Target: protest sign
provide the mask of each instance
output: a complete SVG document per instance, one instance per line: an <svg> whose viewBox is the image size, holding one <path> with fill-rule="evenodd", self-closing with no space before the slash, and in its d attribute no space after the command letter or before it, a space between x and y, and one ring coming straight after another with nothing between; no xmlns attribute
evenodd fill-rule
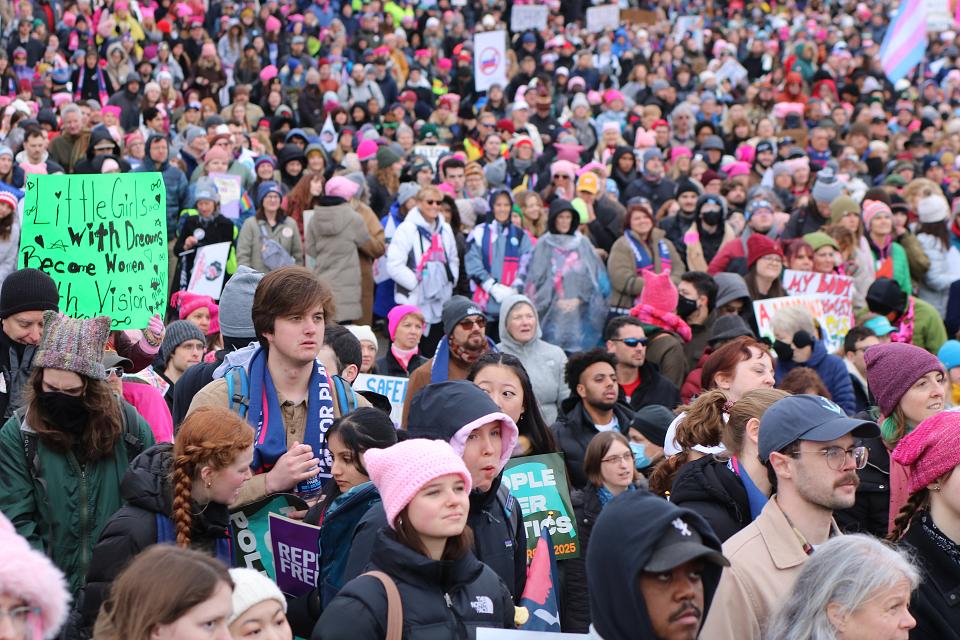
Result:
<svg viewBox="0 0 960 640"><path fill-rule="evenodd" d="M689 35L693 40L698 51L703 50L703 18L700 16L680 16L676 18L674 29L672 36L675 41L682 42Z"/></svg>
<svg viewBox="0 0 960 640"><path fill-rule="evenodd" d="M391 419L398 428L402 420L402 411L408 384L408 378L368 374L359 374L354 382L354 388L358 390L368 390L386 396L391 404Z"/></svg>
<svg viewBox="0 0 960 640"><path fill-rule="evenodd" d="M762 300L755 300L753 304L760 337L775 340L772 325L772 319L780 310L790 307L805 306L816 320L821 314L820 298L815 294L804 294L773 298Z"/></svg>
<svg viewBox="0 0 960 640"><path fill-rule="evenodd" d="M73 318L89 318L104 315L111 316L111 329L145 328L152 315L164 312L167 302L167 252L166 191L161 173L128 173L124 174L30 175L26 179L18 264L18 268L37 268L49 274L57 285L60 297L59 309Z"/></svg>
<svg viewBox="0 0 960 640"><path fill-rule="evenodd" d="M436 169L438 159L444 154L450 151L449 145L416 145L413 149L413 154L421 156L429 162L434 170Z"/></svg>
<svg viewBox="0 0 960 640"><path fill-rule="evenodd" d="M505 467L502 482L510 489L520 506L526 531L528 547L528 558L532 555L543 530L547 530L552 538L556 559L579 557L581 551L576 528L576 520L570 499L563 455L558 453L512 458Z"/></svg>
<svg viewBox="0 0 960 640"><path fill-rule="evenodd" d="M628 24L639 24L654 25L658 23L660 19L656 11L637 9L622 9L620 12L620 18L623 23Z"/></svg>
<svg viewBox="0 0 960 640"><path fill-rule="evenodd" d="M496 31L477 33L474 37L474 65L475 91L480 92L487 91L491 85L498 84L502 86L507 86L506 31Z"/></svg>
<svg viewBox="0 0 960 640"><path fill-rule="evenodd" d="M316 586L320 567L319 542L320 528L306 523L270 513L269 518L270 539L275 568L275 581L282 592L287 595L297 597L307 593Z"/></svg>
<svg viewBox="0 0 960 640"><path fill-rule="evenodd" d="M546 28L549 10L547 6L543 5L513 5L511 12L510 32L517 33L529 30L541 30Z"/></svg>
<svg viewBox="0 0 960 640"><path fill-rule="evenodd" d="M232 527L235 566L255 569L275 580L275 574L273 550L270 541L270 524L269 517L270 513L286 515L293 511L307 509L307 503L297 496L290 494L275 494L231 511L230 520Z"/></svg>
<svg viewBox="0 0 960 640"><path fill-rule="evenodd" d="M240 212L240 201L242 193L241 180L241 176L222 173L211 173L210 177L216 187L220 200L220 211L223 216L231 220L238 220Z"/></svg>
<svg viewBox="0 0 960 640"><path fill-rule="evenodd" d="M616 30L620 25L620 9L618 5L614 4L605 5L590 7L586 9L586 22L587 30L593 33L598 33L607 30Z"/></svg>
<svg viewBox="0 0 960 640"><path fill-rule="evenodd" d="M853 280L848 276L837 274L826 274L789 270L785 270L783 277L784 288L790 295L818 295L820 300L820 313L817 319L826 331L826 345L829 351L835 350L841 346L844 338L853 325Z"/></svg>
<svg viewBox="0 0 960 640"><path fill-rule="evenodd" d="M748 77L748 70L735 59L730 58L716 71L716 78L718 82L728 81L735 87Z"/></svg>
<svg viewBox="0 0 960 640"><path fill-rule="evenodd" d="M187 289L189 292L199 295L209 296L218 301L222 291L226 265L232 245L231 241L198 247Z"/></svg>

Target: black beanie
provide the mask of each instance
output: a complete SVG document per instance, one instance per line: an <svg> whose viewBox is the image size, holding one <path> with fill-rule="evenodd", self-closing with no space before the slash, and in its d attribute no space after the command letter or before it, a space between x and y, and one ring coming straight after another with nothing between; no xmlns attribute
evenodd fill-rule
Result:
<svg viewBox="0 0 960 640"><path fill-rule="evenodd" d="M878 278L870 286L867 292L866 301L870 310L875 313L886 315L891 312L896 312L897 316L903 313L907 304L907 294L903 292L898 283L894 280L887 278Z"/></svg>
<svg viewBox="0 0 960 640"><path fill-rule="evenodd" d="M27 311L59 310L59 295L57 286L51 277L42 271L30 268L13 271L3 282L0 291L0 319L5 319L15 314Z"/></svg>
<svg viewBox="0 0 960 640"><path fill-rule="evenodd" d="M682 179L677 185L674 197L677 198L684 193L689 192L693 192L699 197L701 193L700 190L695 183L687 179Z"/></svg>

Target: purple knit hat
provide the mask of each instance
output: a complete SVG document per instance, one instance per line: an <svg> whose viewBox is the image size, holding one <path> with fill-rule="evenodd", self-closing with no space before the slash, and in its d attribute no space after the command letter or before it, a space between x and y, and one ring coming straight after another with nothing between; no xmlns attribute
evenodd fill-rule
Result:
<svg viewBox="0 0 960 640"><path fill-rule="evenodd" d="M394 529L396 518L424 486L439 477L451 474L458 474L465 482L465 491L468 495L472 487L471 476L464 462L449 444L441 440L413 438L384 449L370 449L363 453L363 463L380 494L389 526Z"/></svg>
<svg viewBox="0 0 960 640"><path fill-rule="evenodd" d="M110 331L111 319L106 316L83 320L75 319L54 311L45 311L43 333L33 363L34 367L68 370L93 379L106 380L106 373L102 363L103 354Z"/></svg>
<svg viewBox="0 0 960 640"><path fill-rule="evenodd" d="M877 400L882 417L890 417L903 396L919 378L932 371L944 371L943 365L936 356L917 346L905 343L890 343L875 345L868 348L864 355L867 371L867 379L869 387Z"/></svg>
<svg viewBox="0 0 960 640"><path fill-rule="evenodd" d="M898 463L909 468L909 491L911 495L919 491L952 469L960 465L960 412L948 409L924 420L911 432L902 438L892 454L892 458Z"/></svg>

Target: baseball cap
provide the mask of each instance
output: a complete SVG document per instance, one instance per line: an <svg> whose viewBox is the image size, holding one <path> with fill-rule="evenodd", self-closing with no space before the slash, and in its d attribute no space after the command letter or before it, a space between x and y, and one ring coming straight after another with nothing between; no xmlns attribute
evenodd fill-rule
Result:
<svg viewBox="0 0 960 640"><path fill-rule="evenodd" d="M104 353L102 362L105 369L110 369L116 367L121 367L125 372L133 370L133 364L131 360L121 356L114 351L105 351Z"/></svg>
<svg viewBox="0 0 960 640"><path fill-rule="evenodd" d="M848 433L861 438L874 437L880 434L878 426L872 421L849 418L840 407L830 400L818 395L802 394L783 398L769 407L761 419L759 440L758 444L760 459L766 462L772 452L778 451L798 440L808 440L818 442L827 442L842 437Z"/></svg>
<svg viewBox="0 0 960 640"><path fill-rule="evenodd" d="M581 191L593 194L597 193L599 189L597 175L590 170L579 177L577 184L577 191Z"/></svg>
<svg viewBox="0 0 960 640"><path fill-rule="evenodd" d="M668 571L689 561L699 559L721 566L730 566L730 562L718 551L704 544L701 536L694 526L686 521L680 516L671 521L654 548L650 557L644 568L645 572L658 573Z"/></svg>
<svg viewBox="0 0 960 640"><path fill-rule="evenodd" d="M879 315L864 322L863 326L871 330L879 337L885 336L891 333L895 330L894 328L886 317Z"/></svg>

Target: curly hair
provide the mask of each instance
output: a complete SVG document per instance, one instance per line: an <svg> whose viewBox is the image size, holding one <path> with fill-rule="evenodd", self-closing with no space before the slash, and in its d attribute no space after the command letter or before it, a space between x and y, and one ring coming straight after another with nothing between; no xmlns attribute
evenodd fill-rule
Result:
<svg viewBox="0 0 960 640"><path fill-rule="evenodd" d="M173 506L172 517L175 527L177 544L185 548L189 547L191 539L192 516L191 505L193 482L199 478L204 467L209 467L216 471L226 468L236 462L237 456L253 445L254 435L251 426L236 414L223 407L202 407L191 413L183 423L177 435L174 447L171 480L173 491Z"/></svg>

